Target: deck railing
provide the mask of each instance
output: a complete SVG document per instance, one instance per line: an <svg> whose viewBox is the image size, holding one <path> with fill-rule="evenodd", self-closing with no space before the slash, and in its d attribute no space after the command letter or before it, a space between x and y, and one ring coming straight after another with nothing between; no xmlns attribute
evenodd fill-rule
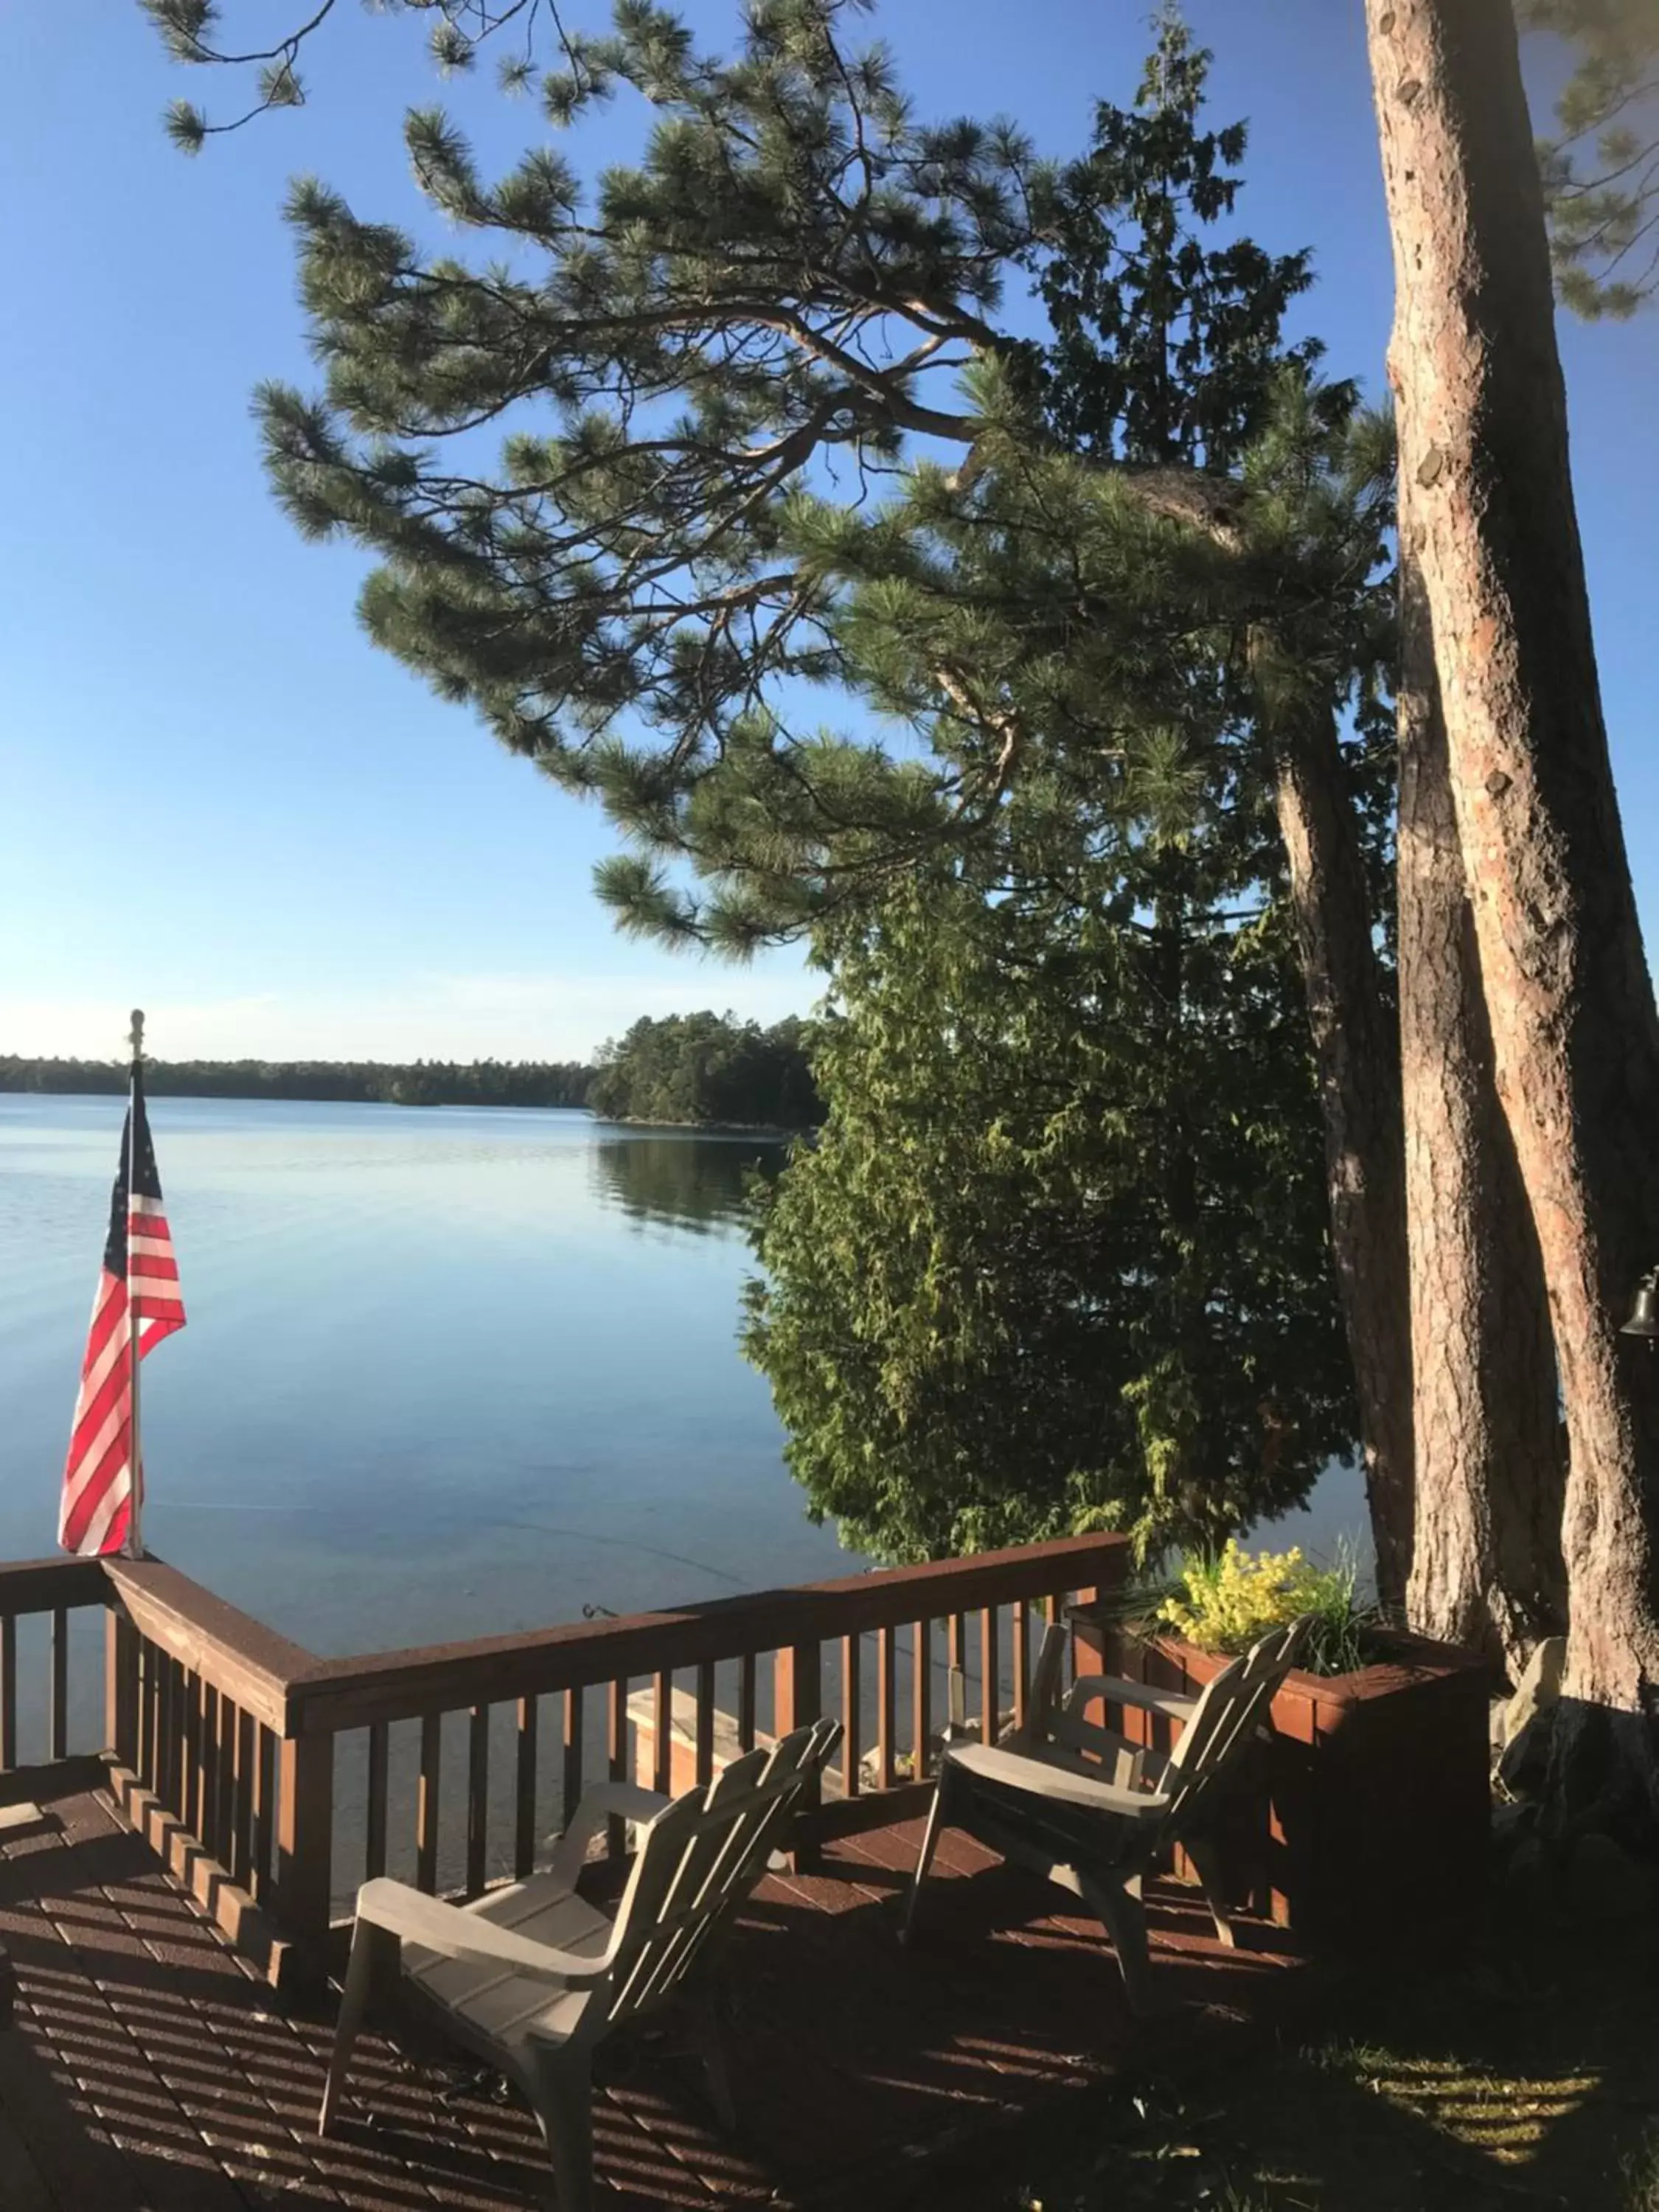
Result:
<svg viewBox="0 0 1659 2212"><path fill-rule="evenodd" d="M276 1971L316 1958L360 1879L391 1871L428 1891L477 1894L497 1875L526 1874L596 1776L635 1777L665 1790L708 1781L721 1759L826 1712L841 1718L845 1733L834 1782L796 1832L806 1853L831 1836L901 1818L926 1802L949 1666L963 1667L982 1730L1023 1716L1041 1622L1121 1581L1127 1557L1122 1539L1090 1536L614 1619L340 1660L324 1660L282 1638L160 1561L57 1562L0 1570L0 1767L15 1765L15 1619L34 1612L51 1615L50 1754L64 1756L68 1611L93 1604L107 1607L104 1729L117 1801L235 1935Z"/></svg>
<svg viewBox="0 0 1659 2212"><path fill-rule="evenodd" d="M71 1616L106 1604L108 1589L103 1565L97 1560L56 1559L0 1564L0 1771L67 1758L71 1750L70 1685ZM76 1747L91 1751L102 1747L101 1735L94 1741L87 1717L94 1711L85 1680L76 1705L88 1741ZM24 1644L20 1647L20 1622L23 1624Z"/></svg>

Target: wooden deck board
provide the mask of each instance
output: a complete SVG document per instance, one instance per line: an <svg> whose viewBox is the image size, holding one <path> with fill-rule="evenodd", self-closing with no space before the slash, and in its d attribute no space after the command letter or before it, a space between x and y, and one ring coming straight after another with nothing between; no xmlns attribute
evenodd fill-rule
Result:
<svg viewBox="0 0 1659 2212"><path fill-rule="evenodd" d="M1148 2029L1129 2022L1110 1952L1089 1923L1055 1909L1059 1894L1007 1869L962 1836L945 1838L913 1948L897 1943L897 1923L921 1828L911 1821L827 1846L819 1871L767 1880L733 1937L726 1981L742 2131L728 2141L713 2128L694 2063L671 2026L601 2051L596 2124L600 2200L609 2212L704 2211L713 2204L833 2209L899 2203L921 2190L929 2160L993 2146L1054 2100L1127 2064L1164 2066L1195 2042L1280 2014L1298 1981L1268 1929L1249 1929L1258 1948L1225 1953L1188 1893L1164 1884L1151 1898L1156 1969L1167 2009ZM550 2182L535 2124L517 2102L499 2100L465 2062L405 2026L364 2037L354 2068L339 2140L319 2143L313 2132L331 2032L331 2012L276 1998L85 1778L68 1775L61 1795L32 1777L46 1823L0 1844L0 1933L17 1972L16 2025L0 2037L0 2203L7 2212L260 2212L276 2207L344 2212L510 2212L550 2203Z"/></svg>

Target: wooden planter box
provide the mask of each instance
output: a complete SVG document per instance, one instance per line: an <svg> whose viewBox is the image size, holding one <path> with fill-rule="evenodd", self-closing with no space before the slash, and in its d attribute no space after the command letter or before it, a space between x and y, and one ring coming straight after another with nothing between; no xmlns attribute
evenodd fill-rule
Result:
<svg viewBox="0 0 1659 2212"><path fill-rule="evenodd" d="M1388 1638L1388 1662L1338 1678L1291 1672L1273 1705L1274 1735L1239 1788L1222 1842L1231 1881L1242 1901L1320 1945L1346 1950L1376 1949L1476 1926L1486 1906L1491 1832L1488 1733L1489 1671L1479 1656L1460 1649L1400 1634ZM1074 1618L1078 1672L1103 1671L1182 1692L1196 1692L1227 1661L1171 1638L1141 1643L1081 1610ZM1111 1722L1131 1737L1167 1751L1175 1739L1169 1723L1123 1710Z"/></svg>

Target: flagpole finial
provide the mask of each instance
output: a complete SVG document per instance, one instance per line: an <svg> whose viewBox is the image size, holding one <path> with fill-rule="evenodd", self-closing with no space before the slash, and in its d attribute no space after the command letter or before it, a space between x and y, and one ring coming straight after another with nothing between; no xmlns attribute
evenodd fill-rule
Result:
<svg viewBox="0 0 1659 2212"><path fill-rule="evenodd" d="M133 1059L136 1062L143 1057L144 1017L143 1010L135 1009L131 1011L130 1040Z"/></svg>

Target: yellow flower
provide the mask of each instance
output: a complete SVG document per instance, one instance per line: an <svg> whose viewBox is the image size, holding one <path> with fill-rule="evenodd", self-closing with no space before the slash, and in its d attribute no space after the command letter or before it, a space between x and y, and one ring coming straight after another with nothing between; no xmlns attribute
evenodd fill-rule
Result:
<svg viewBox="0 0 1659 2212"><path fill-rule="evenodd" d="M1272 1628L1289 1621L1308 1607L1310 1571L1298 1547L1280 1553L1247 1553L1231 1538L1215 1562L1189 1561L1183 1569L1184 1595L1170 1598L1160 1610L1159 1619L1198 1648L1223 1652L1240 1652Z"/></svg>

